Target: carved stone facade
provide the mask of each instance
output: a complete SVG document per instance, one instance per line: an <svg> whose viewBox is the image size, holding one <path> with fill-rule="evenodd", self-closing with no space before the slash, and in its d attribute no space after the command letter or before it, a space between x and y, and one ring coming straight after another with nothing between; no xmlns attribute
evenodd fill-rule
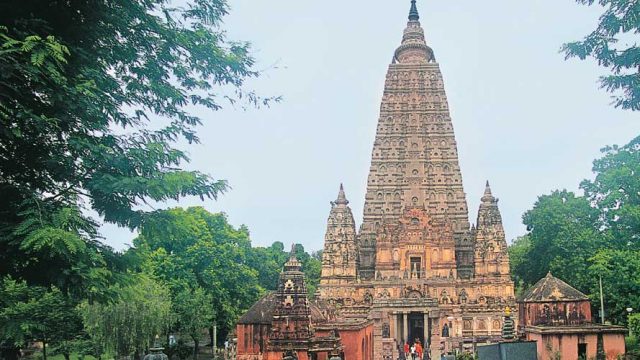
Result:
<svg viewBox="0 0 640 360"><path fill-rule="evenodd" d="M386 223L398 222L406 207L422 207L435 219L447 219L453 228L455 241L460 254L457 258L461 277L471 277L472 257L467 206L457 154L457 146L442 77L432 49L426 44L423 31L418 20L411 20L405 29L402 44L397 50L387 73L376 137L374 144L365 200L363 224L360 229L360 276L364 279L373 279L376 260L376 246L378 230Z"/></svg>
<svg viewBox="0 0 640 360"><path fill-rule="evenodd" d="M311 312L307 296L307 292L304 280L304 274L301 270L302 266L295 256L295 251L292 247L290 260L284 265L284 270L281 274L277 291L275 295L275 307L272 318L268 349L269 351L274 352L281 353L287 350L307 350L312 336L311 329Z"/></svg>
<svg viewBox="0 0 640 360"><path fill-rule="evenodd" d="M507 245L501 215L498 208L498 199L493 196L488 182L487 181L485 192L481 200L477 221L477 227L472 229L473 237L475 241L474 262L474 276L477 280L481 278L498 279L505 281L510 281L510 273L509 260L507 250Z"/></svg>
<svg viewBox="0 0 640 360"><path fill-rule="evenodd" d="M356 279L357 271L357 261L356 234L355 221L344 192L343 186L341 184L337 200L331 203L331 210L327 223L327 230L325 234L321 276L323 284L328 284L337 285L353 283Z"/></svg>
<svg viewBox="0 0 640 360"><path fill-rule="evenodd" d="M479 209L476 226L471 227L458 157L457 146L441 72L432 49L427 45L414 0L401 44L395 53L387 74L367 185L363 221L358 233L342 186L337 200L332 203L325 240L321 281L318 292L319 297L336 308L342 321L365 318L373 321L373 341L374 359L382 359L389 355L390 344L400 345L405 341L421 340L433 358L439 358L441 352L457 348L471 348L477 342L500 341L504 307L515 308L514 287L509 275L509 262L506 242L497 200L492 194L488 184Z"/></svg>
<svg viewBox="0 0 640 360"><path fill-rule="evenodd" d="M326 360L333 356L343 355L343 357L371 360L372 350L371 342L373 325L369 319L362 319L336 325L336 310L321 301L309 301L301 264L296 258L293 246L290 257L280 275L277 291L267 294L257 302L241 317L236 325L237 346L236 360L280 360L286 358L294 358L300 360ZM368 341L367 346L363 346L366 337Z"/></svg>

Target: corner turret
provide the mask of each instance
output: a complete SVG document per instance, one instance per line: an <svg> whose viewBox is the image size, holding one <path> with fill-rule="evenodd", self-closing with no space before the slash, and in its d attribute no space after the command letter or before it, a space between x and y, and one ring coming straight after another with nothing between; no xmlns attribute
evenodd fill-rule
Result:
<svg viewBox="0 0 640 360"><path fill-rule="evenodd" d="M489 182L487 180L484 193L481 199L481 203L479 208L475 232L474 251L474 257L475 277L509 278L509 261L505 236L501 215L498 206L498 199L493 196Z"/></svg>
<svg viewBox="0 0 640 360"><path fill-rule="evenodd" d="M327 229L325 234L320 285L319 290L323 298L327 294L327 290L331 285L346 284L356 280L357 272L357 261L356 232L355 223L352 212L349 206L349 202L346 197L343 185L341 183L337 199L331 203L331 208L327 223Z"/></svg>

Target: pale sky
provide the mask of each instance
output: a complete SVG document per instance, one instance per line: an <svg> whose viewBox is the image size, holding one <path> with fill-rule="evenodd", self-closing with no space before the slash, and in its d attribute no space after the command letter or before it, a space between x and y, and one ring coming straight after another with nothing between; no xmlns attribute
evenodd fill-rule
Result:
<svg viewBox="0 0 640 360"><path fill-rule="evenodd" d="M202 205L212 212L226 212L233 225L248 225L254 246L267 246L276 241L302 243L308 251L321 249L330 205L342 181L358 226L361 222L367 176L386 71L394 51L400 43L409 10L410 0L335 0L313 1L279 0L230 0L231 14L224 22L230 39L251 41L262 76L248 85L263 95L283 95L283 102L267 109L237 110L230 107L220 112L193 110L205 120L199 131L201 145L186 147L193 161L188 167L228 180L233 189L216 201L182 200L179 206ZM597 77L606 72L590 61L566 60L558 51L563 42L580 39L595 27L601 9L578 5L572 0L417 0L423 28L441 66L455 130L470 219L474 223L485 180L489 180L500 205L508 241L525 233L521 215L532 207L538 196L559 188L577 191L580 180L591 177L591 164L605 145L626 143L640 133L640 114L613 109L609 94L597 88ZM102 231L107 243L118 249L125 249L135 235L121 229L106 225Z"/></svg>

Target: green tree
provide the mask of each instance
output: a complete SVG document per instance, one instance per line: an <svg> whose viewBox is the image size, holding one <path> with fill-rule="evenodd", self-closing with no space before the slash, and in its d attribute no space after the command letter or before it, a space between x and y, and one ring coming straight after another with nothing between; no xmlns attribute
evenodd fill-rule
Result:
<svg viewBox="0 0 640 360"><path fill-rule="evenodd" d="M522 277L527 271L527 266L529 266L528 259L527 257L530 256L531 242L528 236L527 235L516 238L509 246L508 249L511 273L515 283L516 289L516 296L522 295L526 282Z"/></svg>
<svg viewBox="0 0 640 360"><path fill-rule="evenodd" d="M107 291L129 259L123 259L101 243L96 230L100 221L136 229L147 220L146 204L189 196L215 198L228 188L226 182L196 171L187 171L180 169L189 159L176 143L198 143L196 130L202 119L188 112L194 105L214 112L227 103L240 103L244 106L266 104L272 99L261 99L243 86L246 80L257 76L247 42L230 42L219 25L229 9L225 0L150 0L98 1L90 0L47 2L32 0L11 0L0 3L0 191L4 199L0 203L0 278L25 280L29 286L49 288L76 302L86 297L90 302L113 300L115 295ZM88 209L98 214L99 222L86 217Z"/></svg>
<svg viewBox="0 0 640 360"><path fill-rule="evenodd" d="M547 271L551 271L557 276L583 291L588 289L593 280L587 272L588 261L603 244L602 237L597 227L600 214L597 209L593 208L587 199L565 191L555 191L549 195L540 196L532 209L523 214L523 222L529 231L528 237L530 242L526 256L528 260L525 264L517 264L517 277L523 280L525 284L531 285L546 275Z"/></svg>
<svg viewBox="0 0 640 360"><path fill-rule="evenodd" d="M252 268L256 270L258 274L258 279L260 286L269 291L273 291L277 290L279 275L282 270L284 264L288 258L288 253L284 251L284 246L282 242L275 241L270 247L254 247L248 254L248 262Z"/></svg>
<svg viewBox="0 0 640 360"><path fill-rule="evenodd" d="M637 295L640 289L640 216L640 137L623 146L611 146L603 149L603 156L593 162L594 180L584 180L580 186L585 195L581 197L566 191L558 191L540 197L532 209L522 217L529 231L526 241L520 239L515 241L510 249L513 277L525 287L530 286L550 270L556 275L590 296L593 301L594 315L600 311L598 278L602 277L605 298L606 320L626 325L626 307L640 308L640 299Z"/></svg>
<svg viewBox="0 0 640 360"><path fill-rule="evenodd" d="M201 286L194 289L184 289L175 296L174 308L178 317L178 328L180 332L191 337L194 343L193 354L193 359L197 359L200 342L203 330L209 328L216 319L216 315L213 309L212 305L215 301L211 295L206 292Z"/></svg>
<svg viewBox="0 0 640 360"><path fill-rule="evenodd" d="M48 273L57 277L77 273L65 262L53 262L32 255L34 245L42 253L66 253L83 258L77 239L55 235L55 221L44 221L36 225L37 218L48 220L62 212L84 213L84 209L92 209L106 222L137 229L148 214L141 208L150 201L160 202L187 196L215 198L227 188L226 182L196 171L186 171L179 169L188 159L186 153L175 146L178 141L199 142L195 130L202 120L189 113L189 107L198 106L215 112L228 101L256 105L269 102L244 89L244 80L257 76L247 43L228 41L219 24L229 8L224 0L187 0L179 4L163 0L127 0L118 2L86 0L42 3L36 0L11 0L0 3L0 163L0 191L3 195L0 212L0 275L10 273L29 282L54 283L60 279L40 279ZM81 229L71 229L97 254L102 249L86 240L95 240L95 222L87 220ZM28 243L26 239L38 237L37 243ZM74 282L91 276L83 273Z"/></svg>
<svg viewBox="0 0 640 360"><path fill-rule="evenodd" d="M589 271L594 280L602 277L605 311L605 318L608 320L618 324L627 324L627 315L626 308L630 307L636 309L640 304L640 251L603 249L590 259L590 266ZM599 287L597 281L593 281L592 287L589 292L596 308L600 311L599 300Z"/></svg>
<svg viewBox="0 0 640 360"><path fill-rule="evenodd" d="M258 273L249 265L247 254L252 250L248 231L245 227L235 228L229 224L225 215L221 213L213 214L200 207L193 207L186 210L179 208L156 212L146 221L134 243L135 247L132 251L137 253L140 258L145 259L142 267L143 271L157 277L170 288L174 305L177 305L177 298L186 292L203 290L212 301L210 305L219 329L219 337L224 337L232 328L242 312L250 307L262 294L264 290L258 283ZM176 306L178 319L191 315L181 312L182 308ZM213 322L210 318L205 317L208 326L212 326Z"/></svg>
<svg viewBox="0 0 640 360"><path fill-rule="evenodd" d="M115 354L119 356L129 356L134 355L137 360L149 346L156 335L166 334L175 321L169 290L158 282L143 274L135 274L133 283L127 286L114 285L112 290L118 295L118 299L111 303L90 303L86 301L81 304L79 308L84 326L84 331L88 337L89 344L86 348L86 355L92 355L98 358L108 353Z"/></svg>
<svg viewBox="0 0 640 360"><path fill-rule="evenodd" d="M576 57L583 60L589 57L594 58L600 65L609 69L611 74L600 79L601 87L614 94L614 103L616 107L635 111L640 110L640 49L634 40L634 35L640 34L640 8L636 0L577 0L578 3L590 6L597 3L605 9L599 20L598 27L581 41L573 42L563 45L562 50L568 58Z"/></svg>
<svg viewBox="0 0 640 360"><path fill-rule="evenodd" d="M28 341L37 341L42 343L44 360L48 354L48 347L52 346L64 355L65 359L69 360L73 342L81 329L81 322L74 303L57 288L51 288L29 286L23 281L17 281L6 278L0 283L0 338L11 343L16 346L20 346Z"/></svg>
<svg viewBox="0 0 640 360"><path fill-rule="evenodd" d="M630 315L629 318L629 328L632 335L637 338L640 334L640 313L635 313ZM633 309L636 310L637 312L637 309Z"/></svg>
<svg viewBox="0 0 640 360"><path fill-rule="evenodd" d="M600 224L608 234L610 241L610 245L617 249L627 249L640 250L640 137L636 137L629 143L621 147L617 146L609 146L602 149L603 156L599 159L595 160L593 164L593 171L596 175L595 180L586 180L582 182L581 186L590 202L594 203L601 215Z"/></svg>
<svg viewBox="0 0 640 360"><path fill-rule="evenodd" d="M315 294L320 281L322 264L320 260L311 255L304 264L303 262L303 270L305 274L305 283L306 283L309 295L311 298L315 297Z"/></svg>

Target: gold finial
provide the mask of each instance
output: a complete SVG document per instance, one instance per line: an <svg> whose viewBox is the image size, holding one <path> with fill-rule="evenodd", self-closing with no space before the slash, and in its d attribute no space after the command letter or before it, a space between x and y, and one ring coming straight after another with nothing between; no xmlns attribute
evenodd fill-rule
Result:
<svg viewBox="0 0 640 360"><path fill-rule="evenodd" d="M510 307L507 306L505 309L505 316L510 317L511 315L511 311Z"/></svg>

